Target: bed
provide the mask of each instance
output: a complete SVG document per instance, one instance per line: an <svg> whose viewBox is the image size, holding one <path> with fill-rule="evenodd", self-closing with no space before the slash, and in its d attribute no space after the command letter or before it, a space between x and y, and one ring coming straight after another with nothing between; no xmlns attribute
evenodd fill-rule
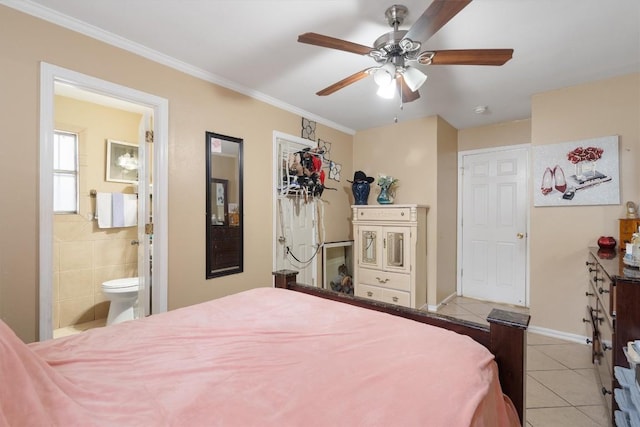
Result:
<svg viewBox="0 0 640 427"><path fill-rule="evenodd" d="M259 288L192 306L63 338L26 345L0 320L0 425L33 426L51 425L58 426L356 426L520 426L518 402L503 394L494 355L472 337L383 312L306 294L309 289L295 284L295 273L281 272L275 276L275 288ZM344 298L333 291L326 292L332 298Z"/></svg>

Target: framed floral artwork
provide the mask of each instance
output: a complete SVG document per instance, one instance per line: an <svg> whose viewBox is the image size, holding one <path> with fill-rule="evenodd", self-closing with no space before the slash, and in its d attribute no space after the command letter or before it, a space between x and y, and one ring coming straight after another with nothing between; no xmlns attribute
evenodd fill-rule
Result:
<svg viewBox="0 0 640 427"><path fill-rule="evenodd" d="M126 142L118 141L109 139L107 142L106 165L106 181L126 183L138 183L138 178L139 159L138 156L138 145Z"/></svg>
<svg viewBox="0 0 640 427"><path fill-rule="evenodd" d="M534 146L533 184L534 206L612 205L620 204L619 165L619 136L607 136L605 137L554 144Z"/></svg>

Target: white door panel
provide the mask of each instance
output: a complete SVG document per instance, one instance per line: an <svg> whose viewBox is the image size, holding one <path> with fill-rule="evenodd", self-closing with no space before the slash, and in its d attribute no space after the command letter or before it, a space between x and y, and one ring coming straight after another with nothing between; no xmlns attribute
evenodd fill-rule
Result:
<svg viewBox="0 0 640 427"><path fill-rule="evenodd" d="M287 164L290 155L316 145L311 141L301 141L294 137L277 137L274 142L275 156L275 168L277 172L274 177L275 226L275 270L285 269L298 271L296 282L317 286L317 262L319 253L318 232L318 202L315 198L300 192L282 190L284 183L283 165Z"/></svg>
<svg viewBox="0 0 640 427"><path fill-rule="evenodd" d="M527 149L515 149L463 156L462 194L461 257L461 292L463 296L498 302L520 305L526 305L526 235L528 198L527 193Z"/></svg>

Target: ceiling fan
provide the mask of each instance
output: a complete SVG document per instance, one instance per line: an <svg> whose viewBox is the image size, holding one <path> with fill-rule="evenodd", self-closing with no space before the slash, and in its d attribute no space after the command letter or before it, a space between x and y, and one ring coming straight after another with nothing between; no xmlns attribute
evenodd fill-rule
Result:
<svg viewBox="0 0 640 427"><path fill-rule="evenodd" d="M372 74L379 87L378 95L391 99L399 90L402 102L412 102L420 97L418 90L428 77L416 67L409 64L431 65L502 65L512 58L513 49L475 49L453 50L421 50L422 45L442 27L473 0L434 0L423 13L408 30L398 30L408 13L407 7L400 5L393 5L386 10L385 15L389 24L394 29L377 38L371 47L315 33L306 33L299 35L298 42L320 46L368 56L375 60L378 65L364 69L321 90L315 94L322 96L329 95Z"/></svg>

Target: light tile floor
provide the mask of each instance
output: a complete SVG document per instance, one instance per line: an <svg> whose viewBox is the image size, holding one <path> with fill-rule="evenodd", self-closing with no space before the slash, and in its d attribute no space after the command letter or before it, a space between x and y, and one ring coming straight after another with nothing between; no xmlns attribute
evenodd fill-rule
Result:
<svg viewBox="0 0 640 427"><path fill-rule="evenodd" d="M529 332L527 339L526 427L610 427L609 413L599 387L597 373L592 363L590 346L549 337ZM527 309L508 305L491 303L462 297L457 297L438 309L438 313L487 325L486 317L493 308L498 308L527 313Z"/></svg>

